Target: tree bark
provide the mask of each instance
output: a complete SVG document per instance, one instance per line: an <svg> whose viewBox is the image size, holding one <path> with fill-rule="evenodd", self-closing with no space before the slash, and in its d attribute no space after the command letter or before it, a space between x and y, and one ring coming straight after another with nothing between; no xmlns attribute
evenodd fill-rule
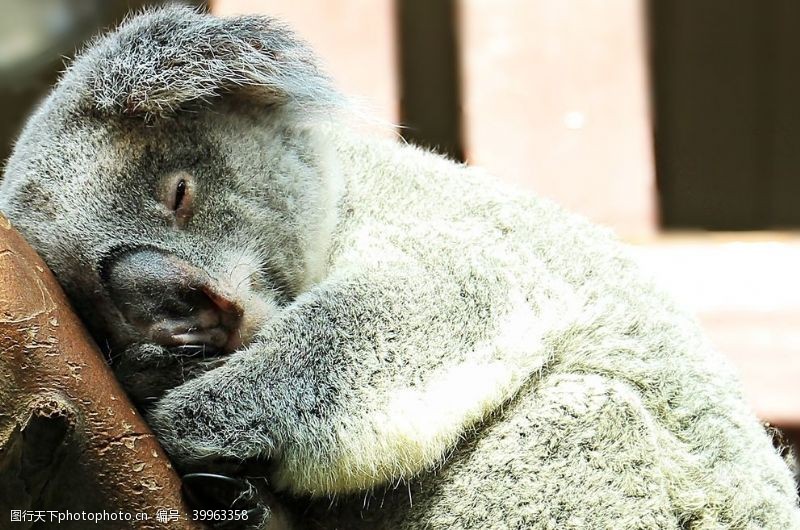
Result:
<svg viewBox="0 0 800 530"><path fill-rule="evenodd" d="M124 393L46 265L4 217L0 216L0 528L159 528L182 529L202 528L190 520L188 510L181 497L181 482L151 431ZM100 524L86 517L104 518Z"/></svg>

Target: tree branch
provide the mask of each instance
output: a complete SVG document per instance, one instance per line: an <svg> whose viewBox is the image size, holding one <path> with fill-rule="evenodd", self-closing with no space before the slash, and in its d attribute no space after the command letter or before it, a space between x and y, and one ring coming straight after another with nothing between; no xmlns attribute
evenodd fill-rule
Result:
<svg viewBox="0 0 800 530"><path fill-rule="evenodd" d="M164 452L143 420L123 392L93 341L71 309L66 298L49 269L4 217L0 216L0 522L2 528L12 520L12 510L28 510L21 522L11 523L10 528L40 528L54 522L49 512L115 512L117 519L100 524L84 521L61 522L58 528L153 528L192 529L201 527L188 519L188 510L180 495L181 484ZM168 522L155 520L159 509L178 510L181 520ZM118 512L131 514L132 522L121 521ZM138 514L146 514L148 521L135 521Z"/></svg>

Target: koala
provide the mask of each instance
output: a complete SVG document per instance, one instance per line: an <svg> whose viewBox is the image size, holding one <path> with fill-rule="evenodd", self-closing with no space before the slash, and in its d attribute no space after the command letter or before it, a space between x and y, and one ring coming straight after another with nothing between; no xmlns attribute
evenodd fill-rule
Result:
<svg viewBox="0 0 800 530"><path fill-rule="evenodd" d="M266 528L366 529L651 528L800 528L800 514L791 473L743 398L737 378L687 314L639 270L615 236L544 199L509 189L487 174L416 147L364 133L306 45L275 19L250 16L218 18L183 7L168 7L134 16L80 53L22 131L0 184L0 209L46 260L175 464L194 479L222 474L249 484L261 511L249 523Z"/></svg>

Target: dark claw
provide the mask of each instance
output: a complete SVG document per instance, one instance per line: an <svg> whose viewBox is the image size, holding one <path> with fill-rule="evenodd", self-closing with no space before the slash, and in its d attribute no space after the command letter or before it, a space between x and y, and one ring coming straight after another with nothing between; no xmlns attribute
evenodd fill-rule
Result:
<svg viewBox="0 0 800 530"><path fill-rule="evenodd" d="M208 510L245 510L248 516L246 520L217 521L212 524L215 529L227 529L240 528L259 524L268 512L268 508L262 503L257 491L246 479L239 478L213 473L190 473L183 476L183 491L187 501L193 508Z"/></svg>
<svg viewBox="0 0 800 530"><path fill-rule="evenodd" d="M149 412L152 408L159 400L160 398L156 396L147 396L140 398L135 398L134 400L136 404L139 408L141 412L145 414Z"/></svg>
<svg viewBox="0 0 800 530"><path fill-rule="evenodd" d="M231 509L238 500L252 495L252 487L244 480L213 473L190 473L183 476L184 490L189 501L195 505L202 505L206 509Z"/></svg>
<svg viewBox="0 0 800 530"><path fill-rule="evenodd" d="M178 356L189 357L201 356L202 358L219 356L222 352L208 345L202 344L184 344L186 345L175 346L167 349L172 353Z"/></svg>
<svg viewBox="0 0 800 530"><path fill-rule="evenodd" d="M258 507L247 510L248 520L251 521L257 521L264 517L265 512L265 508L262 506L258 506Z"/></svg>
<svg viewBox="0 0 800 530"><path fill-rule="evenodd" d="M216 480L231 486L243 487L247 487L247 483L246 480L216 473L201 473L189 473L182 476L184 481L195 482L199 480Z"/></svg>

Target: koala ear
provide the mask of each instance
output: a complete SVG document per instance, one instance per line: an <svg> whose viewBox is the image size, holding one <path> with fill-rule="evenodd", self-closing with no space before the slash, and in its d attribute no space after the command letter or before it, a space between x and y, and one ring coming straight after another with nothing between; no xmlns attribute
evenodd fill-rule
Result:
<svg viewBox="0 0 800 530"><path fill-rule="evenodd" d="M295 104L308 111L336 105L340 98L327 78L319 69L312 53L290 30L274 19L256 16L217 18L186 7L173 6L145 12L126 21L116 31L97 40L71 66L67 73L84 83L85 93L93 110L105 113L150 117L169 115L188 105L207 103L225 93L240 96L268 105Z"/></svg>

